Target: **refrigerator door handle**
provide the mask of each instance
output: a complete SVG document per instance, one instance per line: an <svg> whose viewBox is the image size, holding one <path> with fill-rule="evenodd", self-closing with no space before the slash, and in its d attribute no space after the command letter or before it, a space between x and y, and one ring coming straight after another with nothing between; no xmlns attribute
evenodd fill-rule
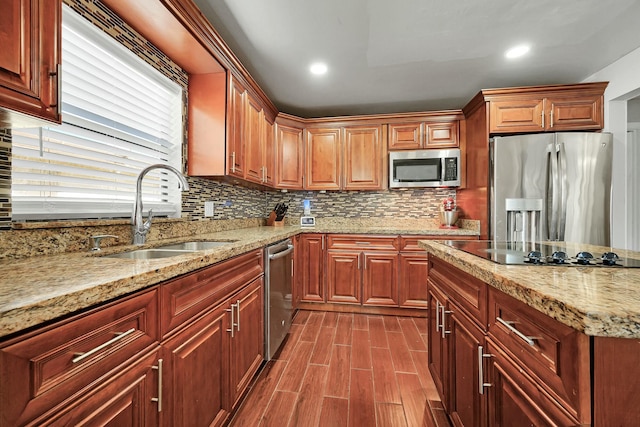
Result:
<svg viewBox="0 0 640 427"><path fill-rule="evenodd" d="M558 160L557 147L555 142L548 146L547 150L549 154L547 162L547 170L548 170L546 194L547 204L547 227L549 235L549 240L558 240L558 192L559 188L558 177Z"/></svg>
<svg viewBox="0 0 640 427"><path fill-rule="evenodd" d="M567 211L568 181L567 183L567 169L566 152L564 143L560 143L558 147L559 148L558 159L558 172L559 192L559 209L558 232L558 240L563 241L565 240L566 217Z"/></svg>

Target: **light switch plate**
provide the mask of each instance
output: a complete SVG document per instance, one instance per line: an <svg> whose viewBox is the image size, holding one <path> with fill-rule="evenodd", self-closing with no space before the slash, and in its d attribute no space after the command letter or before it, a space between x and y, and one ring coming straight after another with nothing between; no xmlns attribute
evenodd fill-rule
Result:
<svg viewBox="0 0 640 427"><path fill-rule="evenodd" d="M204 206L204 216L207 217L213 217L214 215L214 202L212 201L205 201Z"/></svg>

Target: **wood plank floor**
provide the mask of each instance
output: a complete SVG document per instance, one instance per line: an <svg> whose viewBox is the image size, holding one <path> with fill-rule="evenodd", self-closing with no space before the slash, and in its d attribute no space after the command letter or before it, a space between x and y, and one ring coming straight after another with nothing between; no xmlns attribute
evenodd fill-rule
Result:
<svg viewBox="0 0 640 427"><path fill-rule="evenodd" d="M279 354L266 364L231 422L232 427L280 426L303 427L323 426L386 427L450 426L428 369L426 337L428 319L404 317L310 311L298 311L288 337Z"/></svg>

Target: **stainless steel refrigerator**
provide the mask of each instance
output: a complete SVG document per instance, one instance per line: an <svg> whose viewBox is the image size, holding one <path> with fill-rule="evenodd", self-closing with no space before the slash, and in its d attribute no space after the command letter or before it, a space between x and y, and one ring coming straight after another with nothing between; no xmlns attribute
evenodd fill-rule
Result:
<svg viewBox="0 0 640 427"><path fill-rule="evenodd" d="M612 167L612 135L608 133L568 133L535 134L493 138L490 142L490 233L492 240L523 242L555 240L610 246L611 177Z"/></svg>

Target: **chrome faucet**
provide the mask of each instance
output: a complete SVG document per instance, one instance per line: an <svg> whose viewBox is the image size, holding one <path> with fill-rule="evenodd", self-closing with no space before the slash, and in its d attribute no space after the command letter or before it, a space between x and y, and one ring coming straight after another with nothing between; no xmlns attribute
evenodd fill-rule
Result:
<svg viewBox="0 0 640 427"><path fill-rule="evenodd" d="M153 215L150 209L147 220L143 222L142 211L143 211L142 196L142 181L144 176L150 171L154 169L164 169L172 172L178 177L182 191L185 191L189 189L188 183L182 173L173 167L168 165L160 164L154 164L143 169L138 176L136 186L136 196L134 208L132 215L132 224L133 244L140 245L145 244L147 234L150 229Z"/></svg>

